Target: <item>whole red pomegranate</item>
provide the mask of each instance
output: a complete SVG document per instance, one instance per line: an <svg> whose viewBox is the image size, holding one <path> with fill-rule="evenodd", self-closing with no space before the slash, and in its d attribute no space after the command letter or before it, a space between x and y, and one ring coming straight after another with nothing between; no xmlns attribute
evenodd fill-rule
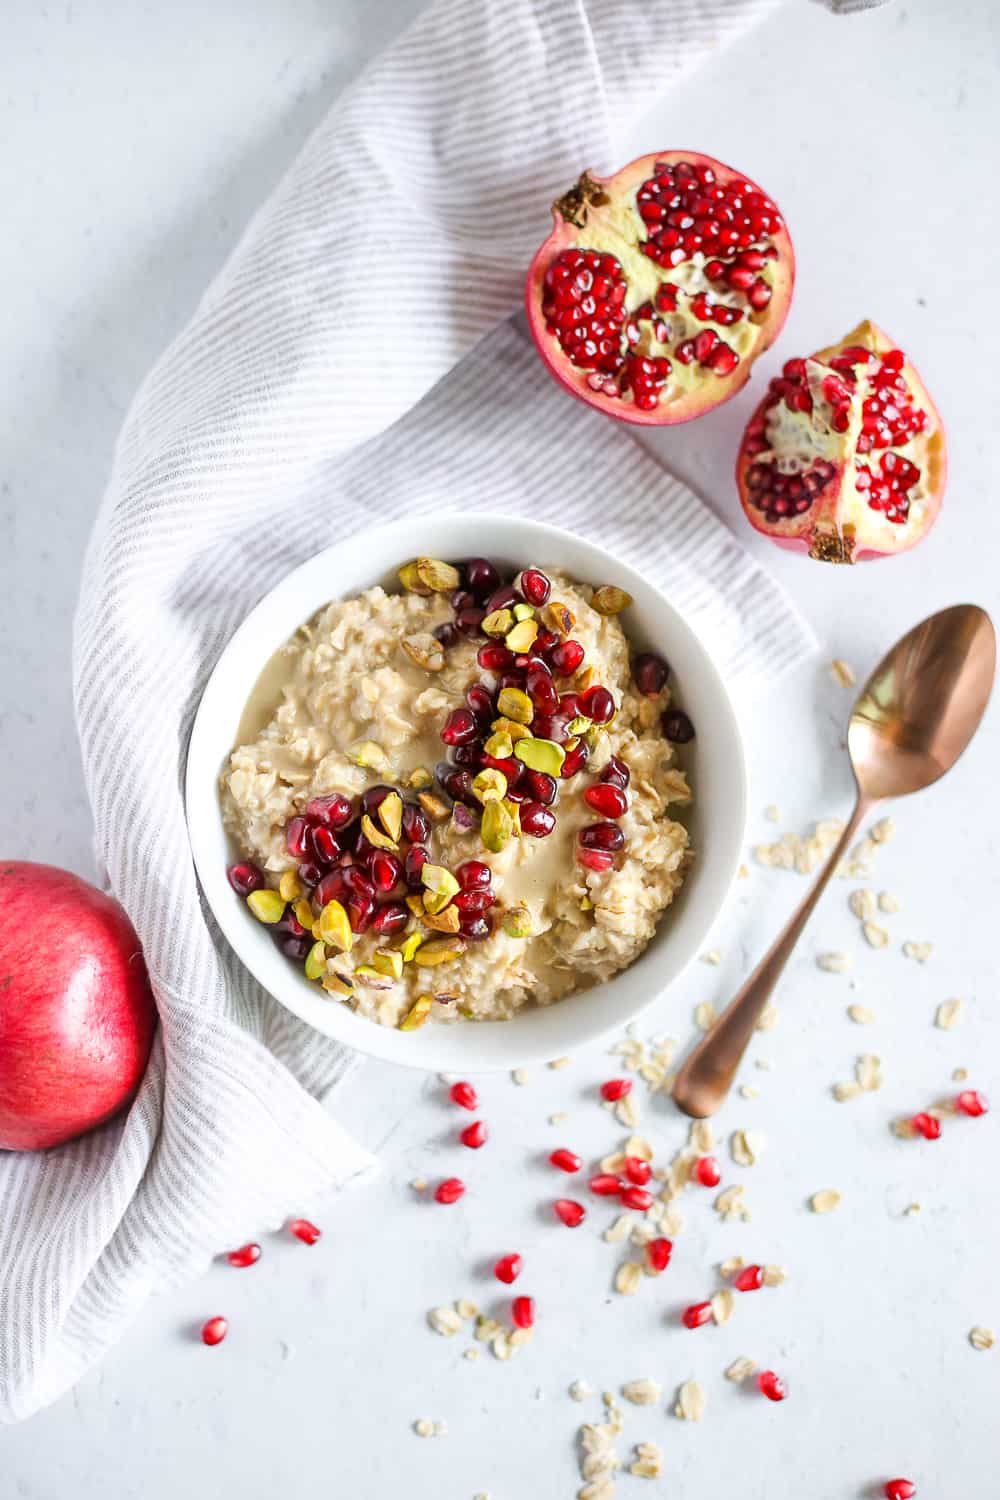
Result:
<svg viewBox="0 0 1000 1500"><path fill-rule="evenodd" d="M915 369L887 334L866 320L839 342L811 356L787 361L747 426L737 463L737 479L742 505L751 524L784 546L802 549L813 559L841 563L897 553L916 545L932 527L941 506L947 469L945 435L941 419Z"/></svg>
<svg viewBox="0 0 1000 1500"><path fill-rule="evenodd" d="M156 1011L138 938L124 910L113 900L71 873L35 863L0 861L0 1149L35 1150L58 1145L96 1127L120 1111L133 1096L145 1071L156 1023Z"/></svg>
<svg viewBox="0 0 1000 1500"><path fill-rule="evenodd" d="M775 204L748 178L710 157L688 151L668 151L640 158L604 179L587 173L553 205L554 228L533 259L527 278L526 305L532 336L551 374L574 395L614 417L639 424L667 425L690 420L728 400L747 382L754 359L774 342L788 313L794 280L793 246Z"/></svg>

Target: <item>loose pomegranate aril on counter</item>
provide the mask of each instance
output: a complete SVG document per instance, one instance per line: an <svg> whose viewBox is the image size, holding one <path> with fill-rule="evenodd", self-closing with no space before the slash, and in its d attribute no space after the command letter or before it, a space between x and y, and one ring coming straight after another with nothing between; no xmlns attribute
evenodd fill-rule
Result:
<svg viewBox="0 0 1000 1500"><path fill-rule="evenodd" d="M544 838L550 835L556 826L556 818L552 811L538 802L525 801L521 806L520 815L520 826L523 833L535 838Z"/></svg>
<svg viewBox="0 0 1000 1500"><path fill-rule="evenodd" d="M650 1267L656 1274L662 1273L669 1263L672 1255L673 1244L671 1240L663 1237L657 1237L645 1245L646 1257Z"/></svg>
<svg viewBox="0 0 1000 1500"><path fill-rule="evenodd" d="M602 822L586 826L579 831L578 839L582 848L588 850L596 850L613 853L621 849L625 842L625 837L620 827L610 822Z"/></svg>
<svg viewBox="0 0 1000 1500"><path fill-rule="evenodd" d="M475 1121L462 1130L459 1137L461 1144L470 1149L479 1149L485 1144L488 1137L487 1125L481 1121Z"/></svg>
<svg viewBox="0 0 1000 1500"><path fill-rule="evenodd" d="M535 1319L534 1300L528 1296L519 1296L513 1299L511 1307L511 1314L512 1320L516 1327L526 1329L532 1327Z"/></svg>
<svg viewBox="0 0 1000 1500"><path fill-rule="evenodd" d="M499 585L499 576L493 563L484 558L471 558L464 563L464 575L467 588L480 598L484 598L493 592Z"/></svg>
<svg viewBox="0 0 1000 1500"><path fill-rule="evenodd" d="M215 1346L222 1342L228 1333L228 1320L220 1315L207 1320L201 1331L201 1338L204 1345Z"/></svg>
<svg viewBox="0 0 1000 1500"><path fill-rule="evenodd" d="M434 1193L435 1201L440 1204L451 1205L458 1201L465 1193L466 1187L463 1181L457 1178L448 1178L439 1183Z"/></svg>
<svg viewBox="0 0 1000 1500"><path fill-rule="evenodd" d="M549 1155L549 1161L553 1166L566 1173L574 1173L579 1171L582 1165L582 1159L575 1153L565 1148L558 1148Z"/></svg>
<svg viewBox="0 0 1000 1500"><path fill-rule="evenodd" d="M772 1370L766 1370L759 1373L757 1377L757 1384L761 1393L771 1401L776 1402L782 1401L787 1395L787 1389L781 1377Z"/></svg>
<svg viewBox="0 0 1000 1500"><path fill-rule="evenodd" d="M980 1092L973 1090L966 1090L959 1093L955 1101L956 1107L961 1113L971 1117L978 1117L988 1112L989 1105L985 1096Z"/></svg>
<svg viewBox="0 0 1000 1500"><path fill-rule="evenodd" d="M557 1199L553 1205L554 1211L563 1224L569 1227L578 1227L584 1220L586 1216L586 1210L581 1204L573 1200L565 1199Z"/></svg>
<svg viewBox="0 0 1000 1500"><path fill-rule="evenodd" d="M288 1222L287 1227L290 1233L306 1245L313 1245L319 1240L322 1232L316 1225L304 1218L295 1218Z"/></svg>
<svg viewBox="0 0 1000 1500"><path fill-rule="evenodd" d="M703 1325L712 1319L712 1307L710 1301L704 1301L687 1307L682 1314L682 1323L689 1329L694 1329Z"/></svg>
<svg viewBox="0 0 1000 1500"><path fill-rule="evenodd" d="M608 1173L599 1173L590 1179L588 1184L590 1191L599 1196L619 1196L622 1190L622 1185L620 1181L615 1175Z"/></svg>
<svg viewBox="0 0 1000 1500"><path fill-rule="evenodd" d="M228 1265L238 1268L244 1268L254 1265L260 1258L262 1252L259 1243L249 1242L241 1247L228 1253L226 1257Z"/></svg>
<svg viewBox="0 0 1000 1500"><path fill-rule="evenodd" d="M650 1181L652 1174L652 1168L649 1162L638 1156L626 1156L623 1165L624 1174L630 1183L640 1186L644 1186Z"/></svg>
<svg viewBox="0 0 1000 1500"><path fill-rule="evenodd" d="M630 780L630 772L628 766L620 757L612 755L600 775L600 781L618 788L624 791L628 787Z"/></svg>
<svg viewBox="0 0 1000 1500"><path fill-rule="evenodd" d="M232 888L239 896L244 897L263 887L265 882L263 874L256 865L249 861L232 864L227 870L227 878Z"/></svg>
<svg viewBox="0 0 1000 1500"><path fill-rule="evenodd" d="M469 1082L463 1080L454 1082L449 1091L449 1097L452 1102L466 1110L473 1111L478 1108L478 1096L476 1090Z"/></svg>
<svg viewBox="0 0 1000 1500"><path fill-rule="evenodd" d="M621 1194L621 1200L623 1207L642 1212L648 1211L654 1204L654 1196L647 1188L632 1185L623 1188Z"/></svg>
<svg viewBox="0 0 1000 1500"><path fill-rule="evenodd" d="M717 1186L721 1179L721 1170L717 1160L714 1156L706 1155L698 1158L693 1169L693 1175L699 1184L711 1188Z"/></svg>
<svg viewBox="0 0 1000 1500"><path fill-rule="evenodd" d="M887 1500L913 1500L917 1493L916 1484L904 1478L897 1478L887 1481L884 1487L884 1494Z"/></svg>
<svg viewBox="0 0 1000 1500"><path fill-rule="evenodd" d="M585 654L583 646L577 641L572 639L568 639L549 649L548 660L554 673L560 676L570 676L575 673L583 662Z"/></svg>
<svg viewBox="0 0 1000 1500"><path fill-rule="evenodd" d="M733 1285L739 1292L746 1292L759 1289L763 1286L763 1268L757 1264L752 1264L742 1269L734 1279Z"/></svg>
<svg viewBox="0 0 1000 1500"><path fill-rule="evenodd" d="M686 744L695 737L695 728L689 716L680 709L669 709L663 714L661 722L664 737L670 742L676 744Z"/></svg>
<svg viewBox="0 0 1000 1500"><path fill-rule="evenodd" d="M607 782L600 782L586 789L584 796L587 803L605 818L620 818L627 810L628 802L625 792L619 787Z"/></svg>
<svg viewBox="0 0 1000 1500"><path fill-rule="evenodd" d="M615 702L612 694L607 688L599 684L595 684L586 690L582 695L583 713L596 724L602 725L608 723L615 715Z"/></svg>
<svg viewBox="0 0 1000 1500"><path fill-rule="evenodd" d="M616 1102L623 1098L631 1092L633 1087L632 1080L625 1078L616 1078L605 1081L600 1088L601 1097L607 1102Z"/></svg>
<svg viewBox="0 0 1000 1500"><path fill-rule="evenodd" d="M306 806L306 816L314 822L328 826L336 830L346 826L352 819L352 805L347 797L335 792L311 800Z"/></svg>
<svg viewBox="0 0 1000 1500"><path fill-rule="evenodd" d="M510 1253L500 1258L493 1267L496 1279L506 1284L512 1284L520 1275L523 1265L522 1257L516 1253Z"/></svg>
<svg viewBox="0 0 1000 1500"><path fill-rule="evenodd" d="M911 1118L910 1123L914 1130L926 1140L933 1140L939 1138L941 1131L941 1124L940 1120L926 1112L919 1112Z"/></svg>
<svg viewBox="0 0 1000 1500"><path fill-rule="evenodd" d="M538 607L545 604L549 598L551 590L551 583L547 576L539 570L530 568L522 571L514 581L514 586L528 604Z"/></svg>

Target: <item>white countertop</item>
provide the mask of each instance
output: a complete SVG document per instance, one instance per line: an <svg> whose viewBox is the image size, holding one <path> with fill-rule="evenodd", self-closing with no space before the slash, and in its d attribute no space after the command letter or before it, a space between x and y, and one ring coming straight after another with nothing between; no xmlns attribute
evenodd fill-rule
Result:
<svg viewBox="0 0 1000 1500"><path fill-rule="evenodd" d="M223 1268L153 1305L126 1341L71 1396L25 1425L0 1432L0 1500L174 1500L305 1494L429 1500L556 1500L576 1494L575 1431L600 1405L574 1405L566 1386L580 1376L600 1391L648 1374L665 1386L658 1408L627 1408L621 1455L648 1438L664 1448L664 1478L648 1490L695 1500L870 1496L891 1475L913 1477L922 1500L982 1496L995 1490L1000 1351L974 1352L966 1338L975 1323L1000 1327L995 1169L998 1115L947 1123L939 1143L898 1142L888 1122L947 1093L955 1066L1000 1101L1000 1021L995 1002L997 712L955 777L897 813L898 835L880 856L876 885L901 897L888 951L866 949L835 882L777 995L781 1020L751 1051L774 1068L744 1072L760 1096L731 1100L718 1127L762 1129L768 1148L752 1170L726 1165L726 1182L745 1182L753 1222L724 1225L693 1189L669 1272L627 1300L610 1287L621 1252L597 1236L612 1213L596 1206L578 1233L552 1226L546 1205L560 1187L543 1158L558 1143L600 1156L620 1138L593 1093L613 1067L599 1050L519 1087L502 1075L479 1085L492 1141L477 1155L453 1145L459 1121L439 1081L369 1063L337 1097L338 1118L382 1156L382 1178L328 1207L317 1247L270 1238L252 1272ZM335 93L418 8L415 0L363 7L350 0L158 5L99 0L48 7L8 0L0 33L0 281L3 285L0 403L4 608L0 621L4 852L90 871L89 824L70 709L69 631L82 551L129 396ZM821 568L751 535L737 511L730 464L752 397L652 441L787 584L823 641L818 662L744 710L753 774L753 841L847 810L850 787L840 744L848 698L825 665L837 655L863 673L896 635L933 608L962 599L998 604L996 414L1000 400L993 279L1000 224L992 161L998 128L997 14L991 0L911 1L839 22L812 5L794 4L678 88L635 138L637 150L690 142L743 167L772 191L791 221L800 263L796 303L770 369L875 316L914 357L949 424L952 483L935 535L910 556L849 571ZM752 867L716 934L722 966L697 965L639 1026L690 1041L696 1002L726 999L804 887L800 876ZM440 1339L425 1325L427 1309L464 1294L491 1308L499 1287L483 1269L514 1248L526 1256L520 1289L537 1297L538 1335L511 1363L463 1360L468 1338ZM741 1298L729 1326L686 1332L675 1313L717 1286L715 1264L730 1254L785 1264L787 1285ZM722 1369L744 1353L786 1375L791 1398L776 1407L725 1382ZM829 1090L867 1050L884 1059L883 1091L838 1105ZM645 1128L665 1157L682 1144L684 1125L665 1100L641 1089ZM457 1172L471 1182L466 1200L451 1209L419 1202L407 1183ZM701 1427L676 1420L666 1396L691 1375L703 1381L710 1405ZM233 1329L221 1349L204 1350L191 1331L220 1311ZM819 972L815 954L843 947L855 956L850 976ZM957 995L966 1005L954 1032L933 1027L936 1004ZM835 1215L810 1215L807 1196L827 1186L844 1194ZM421 1442L410 1425L421 1416L447 1420L449 1435ZM901 955L902 939L932 940L934 955L923 967ZM868 1029L846 1019L852 1001L877 1012ZM623 1475L618 1495L642 1498L645 1481Z"/></svg>

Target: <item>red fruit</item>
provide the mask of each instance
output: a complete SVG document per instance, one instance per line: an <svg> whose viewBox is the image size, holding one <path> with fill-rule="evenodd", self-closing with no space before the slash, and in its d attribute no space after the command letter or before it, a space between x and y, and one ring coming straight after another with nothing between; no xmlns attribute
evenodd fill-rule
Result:
<svg viewBox="0 0 1000 1500"><path fill-rule="evenodd" d="M972 1090L965 1090L958 1095L955 1101L956 1106L959 1111L971 1117L978 1117L988 1112L989 1105L985 1096L980 1092Z"/></svg>
<svg viewBox="0 0 1000 1500"><path fill-rule="evenodd" d="M533 1326L535 1316L533 1299L528 1296L520 1296L513 1299L511 1309L512 1322L519 1328L529 1328Z"/></svg>
<svg viewBox="0 0 1000 1500"><path fill-rule="evenodd" d="M919 1112L911 1118L910 1123L914 1130L925 1139L932 1140L939 1138L941 1131L941 1123L939 1119L925 1112Z"/></svg>
<svg viewBox="0 0 1000 1500"><path fill-rule="evenodd" d="M146 1067L156 1023L156 1010L136 932L119 904L74 875L42 864L8 861L0 866L0 1150L37 1150L61 1144L96 1127L122 1110L135 1095Z"/></svg>
<svg viewBox="0 0 1000 1500"><path fill-rule="evenodd" d="M698 1158L693 1169L693 1176L701 1185L711 1188L717 1186L721 1179L721 1171L717 1159L709 1154Z"/></svg>
<svg viewBox="0 0 1000 1500"><path fill-rule="evenodd" d="M915 1484L904 1478L898 1478L887 1481L884 1487L884 1494L887 1500L910 1500L918 1493Z"/></svg>
<svg viewBox="0 0 1000 1500"><path fill-rule="evenodd" d="M554 228L533 259L527 278L526 305L533 339L551 374L575 396L610 415L638 424L663 425L689 420L727 400L746 383L753 361L775 340L788 311L794 278L794 256L784 223L773 202L741 174L707 156L682 150L642 157L604 180L587 173L553 206ZM697 317L696 307L722 324L738 321L751 340L741 356L711 329L685 339L681 321L668 315L678 311ZM714 284L711 300L698 280L694 256L707 256ZM629 279L637 250L645 258L646 274ZM694 285L682 286L688 271L694 271ZM686 271L675 280L673 270L683 265Z"/></svg>
<svg viewBox="0 0 1000 1500"><path fill-rule="evenodd" d="M558 783L554 777L546 773L533 770L527 770L524 775L523 784L531 799L545 807L549 806L555 801L558 790Z"/></svg>
<svg viewBox="0 0 1000 1500"><path fill-rule="evenodd" d="M665 1270L671 1258L673 1245L670 1239L659 1237L649 1242L645 1247L647 1260L651 1269L658 1274Z"/></svg>
<svg viewBox="0 0 1000 1500"><path fill-rule="evenodd" d="M782 1401L787 1396L787 1389L781 1377L771 1370L766 1370L759 1373L757 1377L757 1384L760 1392L770 1400L776 1402Z"/></svg>
<svg viewBox="0 0 1000 1500"><path fill-rule="evenodd" d="M587 803L605 818L618 818L623 816L628 806L628 800L624 791L611 783L600 782L586 789L584 796Z"/></svg>
<svg viewBox="0 0 1000 1500"><path fill-rule="evenodd" d="M485 1123L481 1121L475 1121L462 1130L459 1138L462 1145L472 1149L479 1149L486 1143L488 1132Z"/></svg>
<svg viewBox="0 0 1000 1500"><path fill-rule="evenodd" d="M383 851L377 851L372 857L370 866L372 881L377 891L384 893L391 891L402 878L403 868L400 862L395 856Z"/></svg>
<svg viewBox="0 0 1000 1500"><path fill-rule="evenodd" d="M495 567L490 561L484 558L471 558L464 565L464 573L466 586L478 597L483 598L499 586L499 576Z"/></svg>
<svg viewBox="0 0 1000 1500"><path fill-rule="evenodd" d="M712 1317L712 1308L710 1300L688 1306L682 1314L682 1321L685 1327L694 1329L707 1323Z"/></svg>
<svg viewBox="0 0 1000 1500"><path fill-rule="evenodd" d="M552 1165L567 1173L574 1173L579 1171L582 1165L582 1159L575 1153L565 1148L558 1148L550 1154L549 1160Z"/></svg>
<svg viewBox="0 0 1000 1500"><path fill-rule="evenodd" d="M554 1211L565 1226L570 1227L578 1227L586 1217L586 1209L576 1201L567 1199L558 1199L553 1203Z"/></svg>
<svg viewBox="0 0 1000 1500"><path fill-rule="evenodd" d="M750 420L737 463L737 479L742 505L751 525L786 547L802 550L814 559L842 563L904 551L919 542L933 526L942 502L947 469L945 434L941 419L916 370L882 330L867 320L841 341L804 361L789 361Z"/></svg>
<svg viewBox="0 0 1000 1500"><path fill-rule="evenodd" d="M481 915L469 914L462 917L460 924L460 934L468 940L477 941L487 940L493 931L493 920L489 912Z"/></svg>
<svg viewBox="0 0 1000 1500"><path fill-rule="evenodd" d="M533 838L544 838L550 835L556 826L556 818L552 811L538 802L528 801L521 805L519 819L522 832Z"/></svg>
<svg viewBox="0 0 1000 1500"><path fill-rule="evenodd" d="M492 872L489 866L484 862L476 860L464 861L456 870L455 875L463 890L489 890L492 879Z"/></svg>
<svg viewBox="0 0 1000 1500"><path fill-rule="evenodd" d="M486 615L486 611L481 608L476 607L461 609L455 617L455 625L462 634L474 638L481 634L481 624Z"/></svg>
<svg viewBox="0 0 1000 1500"><path fill-rule="evenodd" d="M632 1080L625 1078L616 1078L605 1081L600 1088L601 1097L606 1101L616 1102L628 1095L632 1089Z"/></svg>
<svg viewBox="0 0 1000 1500"><path fill-rule="evenodd" d="M560 676L569 676L578 670L584 659L585 654L583 646L577 641L572 639L568 639L549 649L548 659L554 673Z"/></svg>
<svg viewBox="0 0 1000 1500"><path fill-rule="evenodd" d="M523 1265L522 1257L516 1253L510 1253L500 1258L494 1266L494 1276L500 1281L506 1284L512 1284L520 1275Z"/></svg>
<svg viewBox="0 0 1000 1500"><path fill-rule="evenodd" d="M624 791L628 787L630 779L630 771L625 762L617 756L612 755L600 775L600 781L614 786Z"/></svg>
<svg viewBox="0 0 1000 1500"><path fill-rule="evenodd" d="M430 835L430 821L420 805L404 800L402 812L402 832L405 839L411 844L420 845L425 844Z"/></svg>
<svg viewBox="0 0 1000 1500"><path fill-rule="evenodd" d="M745 1292L760 1289L763 1284L763 1270L760 1265L752 1264L742 1269L734 1279L733 1285L739 1292Z"/></svg>
<svg viewBox="0 0 1000 1500"><path fill-rule="evenodd" d="M585 765L589 757L589 751L586 740L581 738L575 746L566 751L564 760L560 770L560 779L568 779L581 770Z"/></svg>
<svg viewBox="0 0 1000 1500"><path fill-rule="evenodd" d="M689 716L680 709L668 709L661 717L661 727L665 738L670 742L676 744L685 744L695 737L695 728Z"/></svg>
<svg viewBox="0 0 1000 1500"><path fill-rule="evenodd" d="M551 590L551 583L547 576L538 569L530 568L522 571L514 580L514 587L527 603L537 607L545 604L549 598Z"/></svg>
<svg viewBox="0 0 1000 1500"><path fill-rule="evenodd" d="M466 745L476 738L479 732L479 727L474 713L468 707L459 707L450 713L440 735L443 742L451 746Z"/></svg>
<svg viewBox="0 0 1000 1500"><path fill-rule="evenodd" d="M287 1227L294 1236L304 1243L311 1246L316 1243L321 1236L321 1231L316 1225L304 1218L297 1218L289 1221Z"/></svg>
<svg viewBox="0 0 1000 1500"><path fill-rule="evenodd" d="M438 1203L448 1205L455 1203L463 1196L466 1190L464 1182L457 1178L451 1178L441 1181L435 1190L434 1197Z"/></svg>
<svg viewBox="0 0 1000 1500"><path fill-rule="evenodd" d="M652 1169L649 1162L638 1156L626 1156L624 1160L624 1173L628 1181L636 1185L643 1186L650 1181L652 1174Z"/></svg>
<svg viewBox="0 0 1000 1500"><path fill-rule="evenodd" d="M238 1268L244 1268L254 1265L261 1257L261 1248L258 1243L250 1242L235 1250L228 1253L226 1258L229 1265Z"/></svg>
<svg viewBox="0 0 1000 1500"><path fill-rule="evenodd" d="M491 890L469 890L458 892L453 899L453 904L462 916L481 916L494 904L495 898Z"/></svg>
<svg viewBox="0 0 1000 1500"><path fill-rule="evenodd" d="M614 698L608 689L602 685L596 684L586 690L582 695L582 710L585 716L591 719L594 723L602 725L607 723L613 718L616 711Z"/></svg>
<svg viewBox="0 0 1000 1500"><path fill-rule="evenodd" d="M232 865L227 870L227 878L231 886L237 894L244 898L264 885L264 876L257 866L249 861Z"/></svg>
<svg viewBox="0 0 1000 1500"><path fill-rule="evenodd" d="M542 663L537 663L527 668L525 676L525 688L534 706L540 714L550 716L556 713L560 703L559 694L552 676L547 666Z"/></svg>
<svg viewBox="0 0 1000 1500"><path fill-rule="evenodd" d="M648 697L655 698L663 689L666 684L669 673L668 663L656 653L642 653L636 656L632 664L632 676L640 693Z"/></svg>
<svg viewBox="0 0 1000 1500"><path fill-rule="evenodd" d="M453 1084L449 1092L449 1096L452 1102L469 1111L475 1111L478 1107L478 1096L474 1087L466 1081L458 1081Z"/></svg>
<svg viewBox="0 0 1000 1500"><path fill-rule="evenodd" d="M340 856L342 852L341 847L336 835L331 828L325 825L317 825L311 829L311 837L313 848L318 859L327 864L333 864Z"/></svg>
<svg viewBox="0 0 1000 1500"><path fill-rule="evenodd" d="M220 1315L208 1320L203 1326L201 1333L202 1342L207 1346L216 1346L224 1340L228 1332L228 1320Z"/></svg>
<svg viewBox="0 0 1000 1500"><path fill-rule="evenodd" d="M628 1186L621 1191L621 1202L624 1207L641 1212L647 1212L653 1205L655 1200L653 1194L643 1187L637 1186Z"/></svg>
<svg viewBox="0 0 1000 1500"><path fill-rule="evenodd" d="M285 835L286 850L296 860L308 858L313 851L312 828L304 817L297 816L292 818L286 826Z"/></svg>
<svg viewBox="0 0 1000 1500"><path fill-rule="evenodd" d="M608 1173L600 1173L591 1178L588 1185L592 1192L600 1196L618 1196L622 1190L622 1184L615 1175Z"/></svg>
<svg viewBox="0 0 1000 1500"><path fill-rule="evenodd" d="M479 648L477 659L478 664L485 672L502 673L510 669L514 664L514 655L506 646L499 642L491 641Z"/></svg>
<svg viewBox="0 0 1000 1500"><path fill-rule="evenodd" d="M336 829L344 827L352 819L352 805L348 798L340 793L335 792L328 795L311 799L306 808L306 817L312 821Z"/></svg>
<svg viewBox="0 0 1000 1500"><path fill-rule="evenodd" d="M613 854L587 848L578 848L576 852L577 862L586 868L599 873L606 873L614 867L614 858Z"/></svg>
<svg viewBox="0 0 1000 1500"><path fill-rule="evenodd" d="M421 869L427 861L428 855L426 849L418 845L414 845L407 851L404 862L404 875L409 889L418 891L422 889Z"/></svg>
<svg viewBox="0 0 1000 1500"><path fill-rule="evenodd" d="M614 823L605 821L599 823L588 825L579 831L578 840L582 849L597 850L612 853L621 849L625 842L624 832Z"/></svg>

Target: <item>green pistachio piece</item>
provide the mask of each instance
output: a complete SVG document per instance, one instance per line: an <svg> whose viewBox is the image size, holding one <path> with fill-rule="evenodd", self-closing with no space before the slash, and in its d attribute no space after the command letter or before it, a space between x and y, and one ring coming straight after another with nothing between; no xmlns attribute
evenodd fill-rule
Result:
<svg viewBox="0 0 1000 1500"><path fill-rule="evenodd" d="M508 608L502 608L491 613L485 617L481 624L481 628L485 634L492 636L505 636L515 623L513 614Z"/></svg>
<svg viewBox="0 0 1000 1500"><path fill-rule="evenodd" d="M306 977L311 980L320 979L326 971L326 950L323 941L317 941L312 946L306 957L304 967Z"/></svg>
<svg viewBox="0 0 1000 1500"><path fill-rule="evenodd" d="M534 715L534 706L528 694L519 688L508 687L501 690L498 699L498 708L502 716L522 725L529 725Z"/></svg>
<svg viewBox="0 0 1000 1500"><path fill-rule="evenodd" d="M507 778L503 773L493 768L487 768L477 774L472 780L472 790L477 799L485 805L488 801L502 799L506 796L507 788Z"/></svg>
<svg viewBox="0 0 1000 1500"><path fill-rule="evenodd" d="M249 894L246 899L247 905L259 921L268 925L273 925L280 921L285 911L286 903L278 891L267 889L260 889Z"/></svg>
<svg viewBox="0 0 1000 1500"><path fill-rule="evenodd" d="M531 738L519 742L514 748L515 757L532 770L542 772L558 778L565 758L565 751L562 745L550 740L539 738Z"/></svg>
<svg viewBox="0 0 1000 1500"><path fill-rule="evenodd" d="M485 804L481 827L481 835L484 846L491 852L498 853L502 851L513 834L513 819L505 803L498 800L492 800Z"/></svg>
<svg viewBox="0 0 1000 1500"><path fill-rule="evenodd" d="M527 907L522 904L504 911L501 917L501 926L503 931L512 938L521 939L528 937L532 930L532 922L530 913Z"/></svg>

